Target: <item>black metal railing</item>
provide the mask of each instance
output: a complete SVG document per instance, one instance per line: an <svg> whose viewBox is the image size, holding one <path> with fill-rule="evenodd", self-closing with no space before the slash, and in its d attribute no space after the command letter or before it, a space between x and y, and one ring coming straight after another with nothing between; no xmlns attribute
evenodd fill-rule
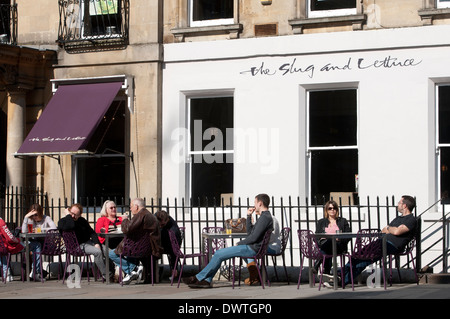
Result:
<svg viewBox="0 0 450 319"><path fill-rule="evenodd" d="M206 207L193 206L193 200L177 199L144 199L148 210L153 213L159 210L165 210L182 226L186 227L183 247L187 253L199 250L202 242L201 234L203 227L214 226L223 226L227 218L246 217L246 210L253 205L253 199L248 198L244 199L238 198L233 202L216 202L212 199ZM20 226L24 216L32 203L37 202L43 206L45 214L51 217L56 223L64 215L64 211L71 203L82 202L84 211L83 216L94 226L100 215L100 211L104 201L108 199L112 200L116 203L118 214L128 214L130 198L110 198L98 199L81 198L77 200L59 199L49 199L47 194L39 190L33 190L9 187L0 190L0 216L12 227ZM288 197L289 198L271 199L270 211L278 220L281 227L291 227L291 235L286 250L286 261L289 266L299 266L299 254L297 234L297 229L310 229L314 231L316 223L323 215L323 204L318 204L321 200L309 202L307 198L303 199ZM397 215L397 202L394 197L378 198L372 202L368 196L366 199L358 198L358 205L342 205L342 198L336 199L340 204L341 216L348 220L353 232L363 228L382 228ZM426 247L422 252L421 237L419 232L415 254L415 261L417 270L421 269L421 261L423 252L428 251ZM410 268L411 260L407 259L403 267ZM448 251L446 247L443 252L444 260Z"/></svg>
<svg viewBox="0 0 450 319"><path fill-rule="evenodd" d="M0 4L0 44L8 44L17 45L17 32L18 28L17 9L17 4Z"/></svg>
<svg viewBox="0 0 450 319"><path fill-rule="evenodd" d="M58 35L58 43L64 47L69 52L96 51L117 49L121 49L128 45L129 15L129 0L59 0L59 13L60 17Z"/></svg>

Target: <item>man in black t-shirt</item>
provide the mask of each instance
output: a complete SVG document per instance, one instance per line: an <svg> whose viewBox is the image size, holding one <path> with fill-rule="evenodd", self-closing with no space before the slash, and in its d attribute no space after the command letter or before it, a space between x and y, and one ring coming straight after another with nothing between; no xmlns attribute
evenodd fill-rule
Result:
<svg viewBox="0 0 450 319"><path fill-rule="evenodd" d="M417 225L417 221L412 212L416 205L415 200L413 197L407 195L403 195L397 206L398 211L401 215L392 220L388 225L382 229L382 233L386 234L386 246L388 255L393 255L404 251L406 246L415 236ZM355 278L369 265L381 259L381 251L378 257L373 260L364 260L352 258L353 279ZM350 268L349 263L345 265L345 284L350 283ZM381 250L382 244L382 238L370 244L371 245L377 245Z"/></svg>

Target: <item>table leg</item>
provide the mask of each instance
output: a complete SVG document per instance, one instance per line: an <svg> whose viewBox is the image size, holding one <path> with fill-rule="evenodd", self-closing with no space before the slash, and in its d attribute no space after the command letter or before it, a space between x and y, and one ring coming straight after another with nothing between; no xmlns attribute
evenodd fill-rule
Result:
<svg viewBox="0 0 450 319"><path fill-rule="evenodd" d="M386 289L386 273L387 251L387 241L386 236L383 236L382 241L382 251L383 265L382 269L383 273L384 289Z"/></svg>
<svg viewBox="0 0 450 319"><path fill-rule="evenodd" d="M333 276L334 286L334 290L336 290L338 289L337 270L337 246L336 239L334 236L332 239L332 244L333 262Z"/></svg>
<svg viewBox="0 0 450 319"><path fill-rule="evenodd" d="M105 236L105 255L106 271L105 276L106 284L110 284L110 278L109 274L110 272L109 267L110 269L109 260L109 236Z"/></svg>
<svg viewBox="0 0 450 319"><path fill-rule="evenodd" d="M30 282L30 275L29 277L30 271L30 254L29 243L28 236L25 236L25 252L26 268L26 272L25 277L26 275L27 282Z"/></svg>
<svg viewBox="0 0 450 319"><path fill-rule="evenodd" d="M309 287L312 288L314 284L313 282L314 278L312 270L313 268L313 262L311 258L308 258L309 265L309 269L308 274L309 272Z"/></svg>

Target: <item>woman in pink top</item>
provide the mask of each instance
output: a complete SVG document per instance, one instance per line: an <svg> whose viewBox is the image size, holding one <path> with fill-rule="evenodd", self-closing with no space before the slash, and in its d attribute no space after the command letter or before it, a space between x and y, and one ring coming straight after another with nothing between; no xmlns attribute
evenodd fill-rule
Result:
<svg viewBox="0 0 450 319"><path fill-rule="evenodd" d="M344 218L339 216L339 207L336 201L330 199L324 206L324 218L320 219L317 223L316 228L316 233L336 233L337 231L346 232L351 232L351 230L348 221ZM325 254L332 254L332 239L319 239L319 247L321 251ZM337 240L337 253L339 254L347 250L347 245L349 238L344 240ZM324 274L330 274L332 263L331 258L326 258L324 266ZM314 270L317 272L318 269L322 260L317 260L314 266Z"/></svg>
<svg viewBox="0 0 450 319"><path fill-rule="evenodd" d="M98 233L107 233L116 230L118 226L120 226L122 222L123 218L117 215L117 208L115 202L110 200L104 202L101 212L101 216L98 220L95 227L95 231ZM111 249L115 248L121 240L121 238L111 238L109 242ZM103 245L106 238L99 236L99 240Z"/></svg>

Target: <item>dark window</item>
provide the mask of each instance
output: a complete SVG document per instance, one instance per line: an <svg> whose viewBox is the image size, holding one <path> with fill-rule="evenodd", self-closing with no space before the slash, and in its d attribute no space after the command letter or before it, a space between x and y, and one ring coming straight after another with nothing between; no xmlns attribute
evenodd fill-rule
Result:
<svg viewBox="0 0 450 319"><path fill-rule="evenodd" d="M309 110L310 114L310 147L335 146L348 146L357 144L357 125L356 90L334 90L330 91L326 91L310 92L310 106Z"/></svg>
<svg viewBox="0 0 450 319"><path fill-rule="evenodd" d="M355 177L358 173L358 150L350 149L352 150L329 150L311 151L311 194L313 197L317 197L318 203L321 203L322 198L329 199L330 192L355 192Z"/></svg>
<svg viewBox="0 0 450 319"><path fill-rule="evenodd" d="M232 151L233 147L232 141L233 139L232 133L229 129L233 128L233 97L220 97L218 98L199 98L190 100L190 122L191 144L191 151L200 152L204 152L201 154L191 154L191 195L194 205L203 206L212 206L215 202L218 206L220 203L221 194L229 193L233 193L233 154L224 154L216 151Z"/></svg>
<svg viewBox="0 0 450 319"><path fill-rule="evenodd" d="M309 92L309 152L311 157L310 168L311 197L316 197L320 204L323 199L328 200L331 192L356 192L355 178L358 173L357 127L357 89L352 89L339 90L315 91Z"/></svg>
<svg viewBox="0 0 450 319"><path fill-rule="evenodd" d="M219 19L224 19L233 18L234 14L234 0L217 0L213 1L209 0L192 0L193 8L193 21L197 21Z"/></svg>
<svg viewBox="0 0 450 319"><path fill-rule="evenodd" d="M80 157L76 158L76 177L78 198L83 205L93 205L93 202L87 203L85 199L93 200L93 198L101 205L103 200L116 197L122 199L125 195L125 158L124 154L125 146L125 111L126 109L124 101L114 101L108 110L89 142L87 149L96 155L92 157Z"/></svg>
<svg viewBox="0 0 450 319"><path fill-rule="evenodd" d="M441 197L447 197L444 201L446 203L450 203L450 183L450 110L450 86L439 86L438 91L438 121L439 129L438 133L439 153L440 187Z"/></svg>
<svg viewBox="0 0 450 319"><path fill-rule="evenodd" d="M121 12L121 0L90 0L85 3L85 23L84 36L90 36L107 35L109 36L117 34L121 34L122 19Z"/></svg>
<svg viewBox="0 0 450 319"><path fill-rule="evenodd" d="M356 0L311 0L311 11L336 10L339 9L347 9L356 8Z"/></svg>

